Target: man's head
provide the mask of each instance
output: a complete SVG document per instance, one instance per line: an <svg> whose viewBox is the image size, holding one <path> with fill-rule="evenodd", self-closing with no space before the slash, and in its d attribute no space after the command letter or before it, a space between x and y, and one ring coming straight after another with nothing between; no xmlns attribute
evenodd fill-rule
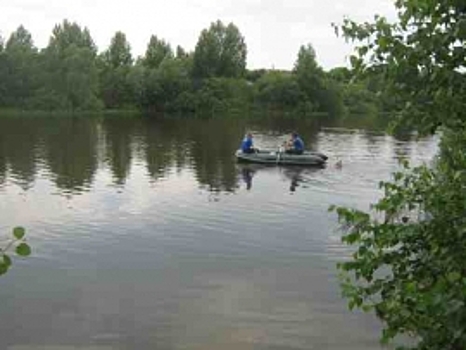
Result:
<svg viewBox="0 0 466 350"><path fill-rule="evenodd" d="M292 138L294 139L298 137L298 134L295 132L292 133Z"/></svg>

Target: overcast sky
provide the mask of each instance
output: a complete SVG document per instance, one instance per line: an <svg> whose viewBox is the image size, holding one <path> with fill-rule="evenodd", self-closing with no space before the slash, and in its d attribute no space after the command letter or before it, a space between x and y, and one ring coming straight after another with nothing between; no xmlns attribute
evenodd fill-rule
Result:
<svg viewBox="0 0 466 350"><path fill-rule="evenodd" d="M217 19L235 23L245 37L248 49L248 69L267 68L288 69L292 68L300 45L310 43L315 47L319 63L326 68L345 65L351 49L342 38L337 38L331 26L332 22L340 23L345 16L358 20L370 20L376 13L393 18L395 12L392 0L144 0L0 0L0 32L3 37L8 37L21 23L32 33L35 44L39 47L46 46L53 26L66 18L88 28L100 50L106 49L114 33L119 30L126 34L135 56L143 54L151 33L170 42L174 48L178 44L188 50L193 50L201 30Z"/></svg>

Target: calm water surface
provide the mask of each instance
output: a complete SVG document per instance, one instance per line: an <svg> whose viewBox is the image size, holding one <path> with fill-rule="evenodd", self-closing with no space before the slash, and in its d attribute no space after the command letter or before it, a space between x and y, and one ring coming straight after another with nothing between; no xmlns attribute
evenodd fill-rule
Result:
<svg viewBox="0 0 466 350"><path fill-rule="evenodd" d="M278 121L156 120L117 118L100 119L72 118L0 119L0 232L5 235L15 224L27 227L34 254L28 259L17 259L12 270L0 280L0 348L17 350L60 349L194 349L380 349L378 342L379 324L372 316L349 312L338 288L335 265L352 251L341 244L335 216L326 210L332 204L352 206L365 209L381 195L376 185L397 168L397 160L404 156L417 163L431 160L436 150L436 140L398 140L383 134L346 128L314 128L303 122ZM276 148L291 130L300 130L308 147L325 153L331 158L325 169L248 166L236 164L233 155L246 129L254 131L257 147ZM344 163L340 170L334 166L339 159Z"/></svg>

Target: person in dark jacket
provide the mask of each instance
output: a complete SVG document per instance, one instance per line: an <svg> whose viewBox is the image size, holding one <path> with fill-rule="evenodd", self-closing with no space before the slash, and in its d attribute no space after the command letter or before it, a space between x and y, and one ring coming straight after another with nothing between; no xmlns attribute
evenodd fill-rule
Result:
<svg viewBox="0 0 466 350"><path fill-rule="evenodd" d="M251 133L248 133L242 142L241 147L241 149L243 153L252 153L256 152L256 149L254 148L253 141L253 137Z"/></svg>
<svg viewBox="0 0 466 350"><path fill-rule="evenodd" d="M288 147L285 152L288 154L299 154L297 155L303 154L304 150L304 142L296 132L295 132L290 136L292 136L290 141L289 142Z"/></svg>

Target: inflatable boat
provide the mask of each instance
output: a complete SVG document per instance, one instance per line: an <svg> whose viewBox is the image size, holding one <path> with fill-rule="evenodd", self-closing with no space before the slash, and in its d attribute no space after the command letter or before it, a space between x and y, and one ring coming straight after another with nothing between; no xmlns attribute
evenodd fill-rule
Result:
<svg viewBox="0 0 466 350"><path fill-rule="evenodd" d="M327 156L319 152L306 151L302 154L298 155L294 154L288 154L282 151L257 150L255 153L244 153L239 149L235 154L238 161L245 162L265 164L288 165L320 166L325 164L328 158Z"/></svg>

